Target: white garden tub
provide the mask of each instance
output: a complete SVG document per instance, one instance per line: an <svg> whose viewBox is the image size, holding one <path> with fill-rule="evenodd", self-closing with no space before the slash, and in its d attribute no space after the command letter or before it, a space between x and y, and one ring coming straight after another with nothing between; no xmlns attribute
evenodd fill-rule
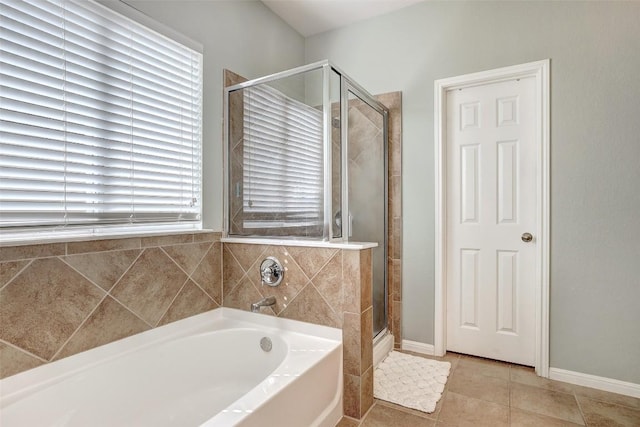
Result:
<svg viewBox="0 0 640 427"><path fill-rule="evenodd" d="M215 310L161 327L18 374L0 381L0 423L1 427L34 426L180 426L277 426L281 427L334 426L342 416L342 356L341 333L336 329L225 308ZM260 341L264 337L271 339L272 349L267 352L261 348Z"/></svg>

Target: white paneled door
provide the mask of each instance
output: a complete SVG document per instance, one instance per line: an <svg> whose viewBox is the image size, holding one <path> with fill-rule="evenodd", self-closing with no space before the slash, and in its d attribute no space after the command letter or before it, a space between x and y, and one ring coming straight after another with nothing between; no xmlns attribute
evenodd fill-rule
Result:
<svg viewBox="0 0 640 427"><path fill-rule="evenodd" d="M533 76L448 91L446 97L447 112L446 135L447 168L446 213L446 295L447 327L446 348L452 351L533 366L535 361L536 214L537 210L535 83Z"/></svg>

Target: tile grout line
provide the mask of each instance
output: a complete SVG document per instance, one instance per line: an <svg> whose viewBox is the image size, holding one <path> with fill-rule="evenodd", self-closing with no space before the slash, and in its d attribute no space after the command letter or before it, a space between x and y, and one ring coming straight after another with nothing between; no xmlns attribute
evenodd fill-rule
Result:
<svg viewBox="0 0 640 427"><path fill-rule="evenodd" d="M159 324L166 315L171 307L174 303L189 281L193 282L187 274L187 276L185 280L177 292L171 300L167 307L162 313L159 317L158 319L152 327L155 328L159 326Z"/></svg>
<svg viewBox="0 0 640 427"><path fill-rule="evenodd" d="M185 271L187 274L187 282L190 281L194 284L208 297L216 304L221 308L224 295L223 296L224 289L222 273L222 243L220 246L220 263L219 267L220 273L220 303L217 302L215 298L206 291L198 281L191 277L200 267L211 250L212 251L214 249L216 242L209 242L211 243L198 262L193 270L193 271L190 275ZM175 265L179 264L170 256L172 255L166 254L177 264ZM180 291L185 287L187 283L185 282ZM209 243L207 242L200 242L203 243ZM173 301L170 303L173 304Z"/></svg>
<svg viewBox="0 0 640 427"><path fill-rule="evenodd" d="M588 425L582 407L578 398L576 394L574 389L572 389L572 395L574 398L578 407L583 423L583 425L587 426Z"/></svg>
<svg viewBox="0 0 640 427"><path fill-rule="evenodd" d="M281 314L290 306L291 306L296 299L302 292L305 288L310 285L313 286L312 281L308 280L295 295L292 296L290 302L285 306L278 312L276 314L277 317L280 317L280 313ZM262 295L264 294L258 290L258 292ZM314 288L315 290L315 285ZM317 293L317 288L316 291Z"/></svg>
<svg viewBox="0 0 640 427"><path fill-rule="evenodd" d="M246 276L248 280L248 275L240 263L230 249L226 248L227 253L228 252L232 259L240 268L242 274L234 286L230 289L228 293L231 294L234 289L240 284ZM223 291L224 292L225 283L224 276L224 271L225 261L224 263L225 255L225 245L226 244L222 243L221 248L221 271L222 275L221 279Z"/></svg>
<svg viewBox="0 0 640 427"><path fill-rule="evenodd" d="M227 294L232 294L234 290L236 290L244 280L248 280L253 286L253 283L246 273L245 272L232 288L228 290ZM222 279L223 283L222 287L224 293L224 278ZM224 303L224 297L222 302ZM259 290L258 293L260 294Z"/></svg>
<svg viewBox="0 0 640 427"><path fill-rule="evenodd" d="M289 248L285 246L281 246L286 250L285 256L288 256L298 268L303 275L307 280L306 284L307 283L311 282L311 279L300 265L293 255L289 252ZM306 287L306 286L307 285L303 286Z"/></svg>
<svg viewBox="0 0 640 427"><path fill-rule="evenodd" d="M345 312L343 311L340 313L336 312L335 308L331 305L324 295L318 288L312 280L309 280L305 286L304 285L303 289L307 287L310 284L316 291L334 314L339 317ZM342 299L344 299L344 291L343 289L342 295ZM343 323L343 319L341 319L341 324ZM301 289L300 293L303 290Z"/></svg>
<svg viewBox="0 0 640 427"><path fill-rule="evenodd" d="M49 363L49 361L40 356L39 356L8 341L3 339L0 339L0 343L26 354L44 363Z"/></svg>
<svg viewBox="0 0 640 427"><path fill-rule="evenodd" d="M32 258L34 259L27 259L28 262L27 262L23 268L22 268L7 281L4 285L0 286L0 292L3 290L11 283L21 274L34 262L36 258ZM13 261L6 261L9 262L15 262Z"/></svg>
<svg viewBox="0 0 640 427"><path fill-rule="evenodd" d="M180 270L184 272L189 279L191 279L191 275L196 271L213 246L213 242L203 242L199 243L187 243L172 245L157 246L165 255L169 257ZM182 246L198 244L205 244L210 243L207 248L201 256L195 266L192 273L188 273L178 262L176 259L175 259L164 249L165 247Z"/></svg>
<svg viewBox="0 0 640 427"><path fill-rule="evenodd" d="M128 311L137 318L147 325L152 329L155 327L152 325L135 312L122 302L119 300L114 296L110 294L108 296L110 297L118 304Z"/></svg>
<svg viewBox="0 0 640 427"><path fill-rule="evenodd" d="M598 402L611 404L619 406L636 411L640 411L640 406L635 406L622 403L616 402L602 398L591 396L585 395L581 395L576 392L575 388L572 388L572 393L574 393L577 401L579 396L587 399L596 401ZM592 389L597 390L605 393L623 396L624 397L629 397L634 398L634 396L625 395L618 393L604 391L606 390ZM593 388L583 386L579 387L585 387L591 389ZM636 399L640 400L640 398L635 398Z"/></svg>
<svg viewBox="0 0 640 427"><path fill-rule="evenodd" d="M339 317L343 317L344 309L344 285L341 279L341 304L343 309L341 312L337 312L327 299L323 293L319 290L317 285L313 281L331 261L335 258L340 254L341 256L342 249L336 249L336 252L325 262L318 269L309 280L321 297L333 312ZM309 277L300 266L293 256L292 257L305 276ZM341 277L342 279L343 270L342 255L341 258ZM343 318L339 321L343 324Z"/></svg>
<svg viewBox="0 0 640 427"><path fill-rule="evenodd" d="M111 293L115 287L123 278L133 267L140 258L146 249L139 249L139 253L137 255L132 261L130 264L123 272L114 282L107 291L111 297L112 296L115 300L115 298Z"/></svg>
<svg viewBox="0 0 640 427"><path fill-rule="evenodd" d="M291 257L306 276L311 280L318 276L318 275L332 260L338 256L338 254L343 250L341 249L336 249L334 254L329 257L313 274L312 276L307 275L307 273L300 267L300 263L291 255ZM287 251L289 251L289 249L287 246Z"/></svg>
<svg viewBox="0 0 640 427"><path fill-rule="evenodd" d="M109 290L105 289L94 281L94 280L90 278L82 272L80 271L74 266L67 262L64 258L68 257L65 255L66 256L61 256L57 258L64 264L70 268L75 272L81 276L86 280L92 285L96 287L100 290L108 294ZM114 285L117 281L112 284L110 288Z"/></svg>
<svg viewBox="0 0 640 427"><path fill-rule="evenodd" d="M188 277L183 287L190 281L199 289L210 299L220 307L222 306L222 304L217 302L214 297L207 292L197 281L189 277ZM220 298L222 303L222 294L223 290L221 285L221 296Z"/></svg>
<svg viewBox="0 0 640 427"><path fill-rule="evenodd" d="M114 290L116 286L133 267L137 262L145 251L147 249L141 249L138 251L140 251L130 264L124 271L114 282L107 291L110 296L115 299L115 296L112 295L112 291Z"/></svg>
<svg viewBox="0 0 640 427"><path fill-rule="evenodd" d="M97 310L103 302L109 295L107 292L100 288L104 293L102 297L98 302L88 314L80 323L74 330L70 335L54 353L48 361L48 362L53 362L56 358L69 343L76 335L81 328L86 324L88 320Z"/></svg>
<svg viewBox="0 0 640 427"><path fill-rule="evenodd" d="M141 239L139 244L131 246L123 245L123 247L117 247L106 249L92 250L88 250L76 252L69 253L69 245L76 243L90 243L109 240L111 241L120 240L126 240L124 239L104 239L100 240L92 240L77 242L65 242L65 250L64 256L80 255L96 253L108 252L112 252L121 250L125 250L146 249L142 246ZM130 239L135 239L134 237Z"/></svg>
<svg viewBox="0 0 640 427"><path fill-rule="evenodd" d="M257 257L249 263L249 265L246 270L245 268L231 249L229 246L227 249L228 251L240 267L243 272L248 275L249 272L254 265L259 261L260 257L264 255L270 245L265 245L261 244L257 246L263 247L262 249ZM248 245L243 243L234 243L237 245ZM222 247L224 248L227 244L223 243Z"/></svg>

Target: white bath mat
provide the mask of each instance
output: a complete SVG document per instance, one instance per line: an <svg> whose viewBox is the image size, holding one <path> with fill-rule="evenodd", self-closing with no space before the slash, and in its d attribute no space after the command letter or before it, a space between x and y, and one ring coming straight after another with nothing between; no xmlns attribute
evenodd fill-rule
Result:
<svg viewBox="0 0 640 427"><path fill-rule="evenodd" d="M450 362L442 362L393 351L378 366L374 372L374 397L406 407L429 413L433 412L443 392L451 367Z"/></svg>

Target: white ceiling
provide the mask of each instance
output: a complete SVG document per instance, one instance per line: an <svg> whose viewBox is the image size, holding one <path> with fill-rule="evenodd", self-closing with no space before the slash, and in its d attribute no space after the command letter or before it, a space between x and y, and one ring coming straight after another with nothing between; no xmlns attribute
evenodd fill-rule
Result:
<svg viewBox="0 0 640 427"><path fill-rule="evenodd" d="M261 0L265 5L284 20L302 35L306 37L345 26L349 24L387 13L425 0Z"/></svg>

